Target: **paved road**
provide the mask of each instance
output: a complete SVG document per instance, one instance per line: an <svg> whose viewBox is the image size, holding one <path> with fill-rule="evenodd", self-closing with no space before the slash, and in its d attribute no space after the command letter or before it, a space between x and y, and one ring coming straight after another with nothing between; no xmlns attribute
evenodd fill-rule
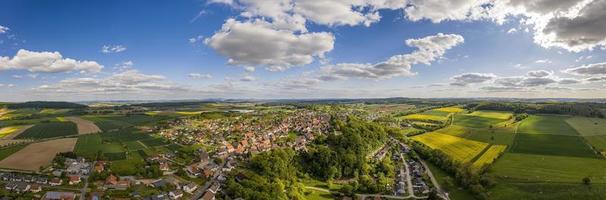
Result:
<svg viewBox="0 0 606 200"><path fill-rule="evenodd" d="M431 171L428 166L425 162L424 160L420 160L420 161L426 170L428 175L434 186L435 186L438 193L441 197L447 200L451 200L450 199L447 192L444 191L439 184Z"/></svg>
<svg viewBox="0 0 606 200"><path fill-rule="evenodd" d="M89 177L90 176L83 176L84 181L84 185L82 189L80 190L81 194L80 196L80 200L85 200L86 194L88 189ZM93 172L94 166L94 162L91 162L90 166L89 167L89 174Z"/></svg>
<svg viewBox="0 0 606 200"><path fill-rule="evenodd" d="M408 165L404 158L405 158L403 154L401 152L400 154L401 158L406 170L405 174L406 174L407 187L409 194L409 196L416 197L414 194L414 191L412 186L412 182L410 174L410 170Z"/></svg>

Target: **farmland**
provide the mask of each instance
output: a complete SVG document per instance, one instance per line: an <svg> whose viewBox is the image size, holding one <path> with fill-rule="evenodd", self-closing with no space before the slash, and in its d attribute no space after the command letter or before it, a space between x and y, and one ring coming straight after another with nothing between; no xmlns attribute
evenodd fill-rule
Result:
<svg viewBox="0 0 606 200"><path fill-rule="evenodd" d="M31 127L31 125L28 125L24 126L17 126L5 127L0 129L0 139L11 139L17 136L26 130Z"/></svg>
<svg viewBox="0 0 606 200"><path fill-rule="evenodd" d="M43 123L37 124L30 128L29 128L22 133L15 137L15 139L38 139L58 137L64 136L77 135L78 133L76 124L69 122L50 122L48 123Z"/></svg>
<svg viewBox="0 0 606 200"><path fill-rule="evenodd" d="M532 115L523 121L520 125L519 129L519 133L530 134L547 134L560 135L577 136L579 135L575 129L569 125L566 121L570 116L546 115Z"/></svg>
<svg viewBox="0 0 606 200"><path fill-rule="evenodd" d="M92 158L96 157L99 152L103 154L108 153L115 153L124 152L123 148L120 144L116 143L104 143L100 134L92 134L90 135L84 135L79 137L75 146L74 151L77 155L83 156L85 157Z"/></svg>
<svg viewBox="0 0 606 200"><path fill-rule="evenodd" d="M479 169L487 165L491 164L506 150L507 146L503 145L491 145L489 149L482 154L472 165L472 168L477 169Z"/></svg>
<svg viewBox="0 0 606 200"><path fill-rule="evenodd" d="M170 118L170 116L160 115L152 115L154 116L147 115L134 115L128 116L106 115L87 115L82 117L93 122L104 132L113 131L124 128L143 125Z"/></svg>
<svg viewBox="0 0 606 200"><path fill-rule="evenodd" d="M437 115L423 114L411 114L413 115L408 115L403 117L403 119L411 120L416 121L414 120L423 121L445 121L447 118L444 116Z"/></svg>
<svg viewBox="0 0 606 200"><path fill-rule="evenodd" d="M69 152L73 151L74 146L76 143L77 139L73 138L66 138L62 139L59 139L30 144L13 154L0 161L0 167L3 168L36 171L41 167L49 165L57 153L62 152Z"/></svg>
<svg viewBox="0 0 606 200"><path fill-rule="evenodd" d="M413 139L422 143L434 149L437 149L445 153L450 156L455 160L465 163L469 162L483 151L488 145L487 143L484 143L466 139L444 134L436 133L426 133L418 136L414 136Z"/></svg>
<svg viewBox="0 0 606 200"><path fill-rule="evenodd" d="M77 117L65 117L66 120L75 123L77 126L78 134L88 134L101 132L101 131L94 123L84 119Z"/></svg>

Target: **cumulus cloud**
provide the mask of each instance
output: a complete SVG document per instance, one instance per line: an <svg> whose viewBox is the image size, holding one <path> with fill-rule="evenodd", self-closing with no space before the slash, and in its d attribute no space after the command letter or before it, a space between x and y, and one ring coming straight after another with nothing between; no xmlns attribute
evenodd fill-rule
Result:
<svg viewBox="0 0 606 200"><path fill-rule="evenodd" d="M223 26L221 30L217 32L211 37L206 39L205 43L223 55L229 58L228 63L233 65L250 66L264 66L271 71L281 71L296 66L308 64L313 62L315 58L324 58L325 54L333 49L335 37L330 33L325 32L307 33L298 34L291 31L274 29L270 23L260 20L241 22L234 19L228 19Z"/></svg>
<svg viewBox="0 0 606 200"><path fill-rule="evenodd" d="M508 87L531 87L542 86L551 84L556 83L559 81L554 78L550 77L535 77L529 76L531 77L502 77L495 80L495 84Z"/></svg>
<svg viewBox="0 0 606 200"><path fill-rule="evenodd" d="M7 27L0 25L0 34L2 34L8 32L10 29Z"/></svg>
<svg viewBox="0 0 606 200"><path fill-rule="evenodd" d="M211 79L212 77L212 75L208 74L192 73L191 73L187 75L189 76L187 77L194 79Z"/></svg>
<svg viewBox="0 0 606 200"><path fill-rule="evenodd" d="M101 48L101 52L107 54L113 53L117 53L122 52L127 50L127 48L125 46L121 45L105 45Z"/></svg>
<svg viewBox="0 0 606 200"><path fill-rule="evenodd" d="M386 79L401 76L411 76L416 74L410 70L412 65L419 64L431 65L432 62L440 58L450 49L464 42L464 38L456 34L448 34L438 33L438 34L417 39L410 39L406 40L406 45L419 49L411 53L392 56L388 60L374 64L348 63L341 63L322 67L320 79L325 80L340 80L351 77L373 79Z"/></svg>
<svg viewBox="0 0 606 200"><path fill-rule="evenodd" d="M606 62L602 62L604 63L598 63L590 64L572 68L565 69L563 72L576 75L590 76L593 75L605 75L606 73Z"/></svg>
<svg viewBox="0 0 606 200"><path fill-rule="evenodd" d="M184 91L188 89L167 82L165 77L160 75L150 75L141 73L135 69L113 74L103 78L83 77L85 78L70 78L62 80L54 84L47 84L39 86L34 90L41 92L66 93L78 93L101 94L113 94L150 92L159 91L167 92L174 91Z"/></svg>
<svg viewBox="0 0 606 200"><path fill-rule="evenodd" d="M406 0L376 0L372 1L358 0L351 1L335 0L277 0L273 1L261 0L239 0L237 1L213 1L213 3L221 3L229 5L239 10L242 10L241 16L248 18L264 18L271 22L276 28L289 30L307 32L306 23L308 21L318 24L330 26L337 26L346 25L350 26L363 25L367 26L380 20L379 9L402 9L406 7Z"/></svg>
<svg viewBox="0 0 606 200"><path fill-rule="evenodd" d="M535 63L542 64L548 64L553 62L547 59L539 59L541 60L536 60Z"/></svg>
<svg viewBox="0 0 606 200"><path fill-rule="evenodd" d="M534 77L538 78L545 77L549 76L553 74L554 73L549 71L543 70L538 70L534 71L531 71L527 72L527 76Z"/></svg>
<svg viewBox="0 0 606 200"><path fill-rule="evenodd" d="M14 57L0 57L0 70L26 70L32 72L41 72L52 73L73 71L92 72L99 72L103 67L103 66L94 61L81 60L81 61L69 58L65 58L58 52L45 52L47 51L39 52L31 51L20 49Z"/></svg>
<svg viewBox="0 0 606 200"><path fill-rule="evenodd" d="M496 78L496 75L492 74L474 73L465 73L467 74L463 74L457 75L451 78L451 79L455 81L453 82L449 85L460 86L466 86L470 84L479 83L483 83L489 81L490 81Z"/></svg>
<svg viewBox="0 0 606 200"><path fill-rule="evenodd" d="M409 6L405 9L406 17L412 21L418 21L423 19L427 19L435 23L450 20L467 20L480 19L486 17L486 14L488 7L483 6L488 2L483 0L451 0L447 1L441 0L409 0Z"/></svg>

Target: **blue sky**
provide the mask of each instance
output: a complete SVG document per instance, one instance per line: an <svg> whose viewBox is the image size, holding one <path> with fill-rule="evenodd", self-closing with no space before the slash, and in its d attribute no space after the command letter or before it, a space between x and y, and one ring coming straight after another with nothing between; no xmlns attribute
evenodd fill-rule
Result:
<svg viewBox="0 0 606 200"><path fill-rule="evenodd" d="M594 10L606 4L603 0L574 1L555 5L559 2L541 1L534 4L517 1L464 0L455 2L403 0L352 1L348 3L328 1L315 6L313 1L293 0L260 1L256 0L172 1L57 1L10 0L0 3L0 90L7 94L0 97L0 101L57 100L180 99L225 98L336 98L377 97L559 97L604 98L606 77L605 51L606 35L598 28L573 26L588 19L599 27L606 24L605 14Z"/></svg>

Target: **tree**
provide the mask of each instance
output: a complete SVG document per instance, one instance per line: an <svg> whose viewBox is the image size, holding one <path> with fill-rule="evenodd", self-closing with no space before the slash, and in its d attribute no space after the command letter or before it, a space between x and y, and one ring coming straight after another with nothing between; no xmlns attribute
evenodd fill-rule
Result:
<svg viewBox="0 0 606 200"><path fill-rule="evenodd" d="M590 177L585 177L582 179L583 183L583 184L588 185L592 184L591 183L591 181Z"/></svg>

